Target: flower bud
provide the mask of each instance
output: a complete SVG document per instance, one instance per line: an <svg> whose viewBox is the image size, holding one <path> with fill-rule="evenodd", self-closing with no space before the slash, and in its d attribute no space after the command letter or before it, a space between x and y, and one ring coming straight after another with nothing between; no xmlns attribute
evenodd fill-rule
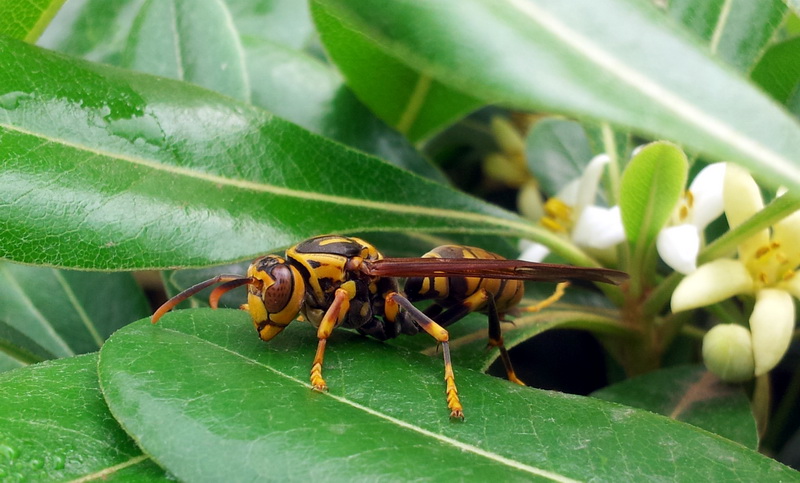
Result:
<svg viewBox="0 0 800 483"><path fill-rule="evenodd" d="M708 331L704 338L702 352L704 361L707 368L723 380L730 382L741 382L751 379L754 375L755 366L750 332L747 328L733 324L720 324Z"/></svg>

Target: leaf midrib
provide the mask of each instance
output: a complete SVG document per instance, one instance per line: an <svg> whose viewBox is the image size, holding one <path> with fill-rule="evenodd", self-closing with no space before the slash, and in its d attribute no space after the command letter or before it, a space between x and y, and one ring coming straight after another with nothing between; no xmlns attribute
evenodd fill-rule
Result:
<svg viewBox="0 0 800 483"><path fill-rule="evenodd" d="M125 154L108 152L69 141L64 139L45 136L7 123L0 123L1 128L42 139L50 143L56 143L71 148L122 161L171 174L199 180L215 185L222 185L240 189L320 202L365 208L404 214L424 215L448 219L459 219L506 228L514 231L540 235L537 229L526 223L481 214L427 206L394 203L358 198L352 198L300 190L244 180L228 178L223 176L155 162Z"/></svg>
<svg viewBox="0 0 800 483"><path fill-rule="evenodd" d="M457 440L425 429L410 423L382 413L342 396L337 395L324 391L323 395L332 398L338 402L389 422L403 428L433 439L462 451L469 452L496 462L530 474L547 478L554 481L576 483L578 482L568 477L510 459L503 456ZM163 330L194 339L211 347L235 356L246 362L263 368L294 383L312 390L311 384L276 369L228 348L217 344L196 335L169 328L161 328Z"/></svg>

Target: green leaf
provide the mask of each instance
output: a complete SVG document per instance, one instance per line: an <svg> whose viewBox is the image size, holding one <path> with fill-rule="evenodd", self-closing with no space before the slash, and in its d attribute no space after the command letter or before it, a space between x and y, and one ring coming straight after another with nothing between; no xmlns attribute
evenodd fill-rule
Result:
<svg viewBox="0 0 800 483"><path fill-rule="evenodd" d="M121 65L139 71L187 81L230 96L243 101L248 101L250 97L250 86L244 63L244 52L229 12L224 3L217 0L174 0L167 2L156 0L148 0L141 7L128 37Z"/></svg>
<svg viewBox="0 0 800 483"><path fill-rule="evenodd" d="M37 44L44 47L87 59L112 65L120 65L123 50L127 42L135 19L143 2L142 0L116 0L112 2L105 0L85 0L80 2L70 1L65 4L42 35Z"/></svg>
<svg viewBox="0 0 800 483"><path fill-rule="evenodd" d="M661 370L642 376L615 384L595 392L592 396L665 415L673 419L689 423L737 442L754 450L758 449L758 437L756 425L750 406L749 401L741 387L724 383L701 366L679 366Z"/></svg>
<svg viewBox="0 0 800 483"><path fill-rule="evenodd" d="M442 173L419 155L404 137L379 120L357 100L330 66L300 50L313 27L307 5L301 2L255 2L229 1L227 10L220 2L192 3L189 13L184 2L172 9L171 3L149 1L132 7L109 18L108 5L89 2L72 14L71 23L61 26L67 21L58 18L54 27L67 30L56 35L47 35L43 43L50 48L92 57L94 52L85 46L111 41L117 50L104 45L103 62L144 72L188 81L250 102L312 131L374 155L434 180L444 182ZM124 40L113 43L112 33L90 28L92 20L99 16L117 24L115 31L132 31ZM293 26L296 30L288 31L286 26ZM130 10L138 14L134 20ZM232 15L235 29L229 20ZM158 9L166 9L160 16Z"/></svg>
<svg viewBox="0 0 800 483"><path fill-rule="evenodd" d="M741 163L772 183L800 189L800 171L796 157L800 149L800 124L744 79L722 66L648 2L625 0L554 2L542 0L515 0L499 3L488 0L411 0L403 2L366 1L355 4L341 0L314 0L314 8L336 18L349 29L358 31L378 48L424 74L452 88L488 101L499 102L513 108L556 112L613 123L649 135L670 139L712 158ZM758 113L758 122L752 122L753 113Z"/></svg>
<svg viewBox="0 0 800 483"><path fill-rule="evenodd" d="M382 119L415 142L427 138L485 103L469 95L469 91L459 92L431 77L428 73L419 71L407 65L401 60L379 49L374 42L357 29L353 29L339 18L312 2L312 14L322 41L328 54L346 78L348 84L358 97Z"/></svg>
<svg viewBox="0 0 800 483"><path fill-rule="evenodd" d="M150 310L142 292L130 274L67 271L50 268L25 266L0 261L0 319L36 345L31 346L23 340L11 337L21 348L45 358L48 354L63 357L97 350L112 332L126 324L147 315Z"/></svg>
<svg viewBox="0 0 800 483"><path fill-rule="evenodd" d="M226 5L230 12L237 30L243 41L250 39L258 39L298 50L308 46L315 33L307 3L294 0L224 0Z"/></svg>
<svg viewBox="0 0 800 483"><path fill-rule="evenodd" d="M149 460L111 417L98 387L96 364L98 355L91 354L34 365L23 369L0 374L0 423L0 477L5 481L65 481L79 478L130 481L166 481L164 472Z"/></svg>
<svg viewBox="0 0 800 483"><path fill-rule="evenodd" d="M35 341L24 334L5 321L0 320L0 372L2 372L45 360L57 357L45 349Z"/></svg>
<svg viewBox="0 0 800 483"><path fill-rule="evenodd" d="M786 103L800 88L800 37L796 37L773 45L763 56L752 72L752 79L768 92L772 97L781 103Z"/></svg>
<svg viewBox="0 0 800 483"><path fill-rule="evenodd" d="M23 2L12 0L0 0L0 35L11 37L33 43L39 36L58 11L65 0L27 0Z"/></svg>
<svg viewBox="0 0 800 483"><path fill-rule="evenodd" d="M557 243L556 237L506 211L310 133L262 111L191 85L80 61L22 44L0 39L0 58L10 66L3 71L3 84L8 93L0 97L0 257L24 262L99 269L122 269L207 265L252 257L321 233L376 229L523 235L547 243ZM592 264L580 251L561 243L558 252L573 263Z"/></svg>
<svg viewBox="0 0 800 483"><path fill-rule="evenodd" d="M579 178L593 155L585 131L579 123L561 119L549 118L537 122L526 137L526 157L529 169L541 184L542 191L549 196L554 196L557 192L571 181Z"/></svg>
<svg viewBox="0 0 800 483"><path fill-rule="evenodd" d="M405 138L371 113L344 84L338 74L329 66L305 53L256 39L244 42L249 76L251 80L253 104L263 108L316 133L390 161L394 164L439 182L445 182L446 178L439 170L421 156Z"/></svg>
<svg viewBox="0 0 800 483"><path fill-rule="evenodd" d="M780 28L787 10L786 4L781 0L766 0L755 2L747 0L714 1L672 0L666 6L668 15L685 25L702 39L708 42L710 50L742 72L748 72L764 51L776 32Z"/></svg>
<svg viewBox="0 0 800 483"><path fill-rule="evenodd" d="M653 414L600 401L526 388L455 366L467 420L462 423L450 422L444 400L441 361L410 353L342 331L335 332L326 351L326 377L331 389L327 394L314 393L307 384L308 368L316 346L314 328L304 324L293 325L267 345L256 338L248 315L240 311L199 309L172 313L155 326L144 320L120 330L103 346L98 367L103 391L112 413L147 453L179 479L225 480L234 471L238 479L308 479L332 473L344 480L386 478L403 480L452 476L453 467L442 462L456 460L460 477L507 479L670 479L798 479L798 473L737 444Z"/></svg>
<svg viewBox="0 0 800 483"><path fill-rule="evenodd" d="M647 250L654 243L659 231L665 226L686 187L688 172L688 161L682 150L676 146L665 142L656 142L643 147L631 160L623 173L621 181L620 204L621 215L627 238L632 247L637 251Z"/></svg>

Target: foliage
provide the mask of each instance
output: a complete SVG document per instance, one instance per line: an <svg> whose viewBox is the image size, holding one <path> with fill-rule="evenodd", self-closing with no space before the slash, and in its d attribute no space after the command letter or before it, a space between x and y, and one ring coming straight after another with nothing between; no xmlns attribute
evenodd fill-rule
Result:
<svg viewBox="0 0 800 483"><path fill-rule="evenodd" d="M791 410L800 392L793 350L773 372L742 385L727 385L698 365L701 339L709 327L720 322L746 324L754 302L746 296L713 304L708 311L671 312L668 301L683 277L659 261L657 240L686 199L687 183L710 161L726 161L747 168L770 194L781 184L789 191L728 231L723 221L701 227L697 263L730 256L747 239L797 211L800 182L800 66L796 2L670 2L667 8L636 0L553 2L534 0L369 1L297 0L88 0L0 2L0 353L0 478L11 481L78 479L398 479L496 476L548 480L739 479L800 480L797 472L756 450L797 458L797 416ZM503 332L519 370L536 341L568 331L590 333L603 349L603 388L589 397L518 386L485 374L498 355L485 350L486 317L475 313L449 328L465 422L447 420L437 346L426 336L379 342L336 330L325 355L329 393L313 393L307 382L316 333L308 324L294 324L268 345L257 339L245 312L207 309L200 295L152 326L143 290L128 271L161 270L169 295L217 273L243 270L241 262L328 232L359 234L392 256L418 256L437 244L452 242L479 246L516 259L521 238L566 264L619 267L632 275L625 286L574 286L556 305L541 312L520 312ZM552 287L529 287L527 303L546 298ZM596 362L577 358L585 375ZM225 305L236 307L242 300L226 295ZM565 349L548 357L562 365Z"/></svg>

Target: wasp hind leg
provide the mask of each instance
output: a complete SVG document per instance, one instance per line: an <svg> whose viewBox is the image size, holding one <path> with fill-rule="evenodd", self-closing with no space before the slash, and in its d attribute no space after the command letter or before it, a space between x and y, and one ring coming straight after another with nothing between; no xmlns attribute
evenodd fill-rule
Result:
<svg viewBox="0 0 800 483"><path fill-rule="evenodd" d="M318 345L317 349L310 373L310 379L313 389L322 392L328 389L327 385L322 375L322 368L327 340L334 328L341 323L349 310L350 302L350 296L347 290L340 288L335 292L333 301L323 317L318 328Z"/></svg>
<svg viewBox="0 0 800 483"><path fill-rule="evenodd" d="M398 293L392 292L385 297L385 313L390 322L394 322L400 308L406 311L417 324L441 344L445 368L446 397L451 419L464 419L463 408L458 395L449 349L449 335L446 329L435 322L412 304L404 297Z"/></svg>
<svg viewBox="0 0 800 483"><path fill-rule="evenodd" d="M508 380L520 385L526 385L516 375L511 362L510 357L504 343L501 327L500 323L501 319L497 309L494 296L485 290L481 289L434 318L437 322L446 327L461 319L470 313L485 308L488 316L488 347L497 347L500 353L500 358L506 371Z"/></svg>

